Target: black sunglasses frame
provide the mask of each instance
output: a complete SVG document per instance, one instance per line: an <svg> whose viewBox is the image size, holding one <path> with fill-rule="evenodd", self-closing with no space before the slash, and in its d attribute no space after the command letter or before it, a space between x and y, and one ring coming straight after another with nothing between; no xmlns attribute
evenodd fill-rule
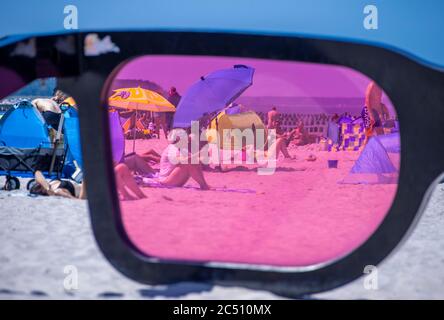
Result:
<svg viewBox="0 0 444 320"><path fill-rule="evenodd" d="M406 236L416 223L430 195L430 190L438 182L438 177L444 170L444 73L427 67L412 60L403 55L380 47L329 40L290 37L216 33L172 32L108 32L97 34L102 37L108 34L120 49L120 53L109 53L95 57L85 56L83 50L86 33L36 38L37 54L35 58L18 58L9 56L14 44L0 49L0 66L14 70L27 82L37 78L57 76L59 88L73 96L79 105L80 126L85 175L92 226L98 245L111 264L128 277L140 282L150 284L165 284L183 281L197 281L229 286L243 286L254 289L267 290L280 295L291 297L333 289L362 276L365 265L378 265ZM107 113L107 94L111 81L127 60L142 55L189 55L246 57L340 65L351 68L364 74L378 83L390 98L396 108L401 130L401 163L397 193L392 205L383 222L367 241L348 255L325 264L292 271L276 268L237 267L193 262L161 260L142 253L129 240L123 227L115 185ZM58 52L53 45L57 38L70 36L75 38L76 54L69 55ZM0 93L3 97L8 93L0 89Z"/></svg>

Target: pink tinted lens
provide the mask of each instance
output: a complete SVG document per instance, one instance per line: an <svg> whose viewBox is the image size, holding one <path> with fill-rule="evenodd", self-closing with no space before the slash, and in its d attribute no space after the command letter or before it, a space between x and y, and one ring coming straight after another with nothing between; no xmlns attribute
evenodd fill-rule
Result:
<svg viewBox="0 0 444 320"><path fill-rule="evenodd" d="M400 143L396 112L387 96L372 80L353 70L338 66L239 58L171 56L147 56L132 60L120 70L109 88L108 105L116 179L123 223L130 241L147 255L166 259L190 261L206 261L284 266L305 266L328 262L348 254L366 241L384 219L395 196L399 166Z"/></svg>

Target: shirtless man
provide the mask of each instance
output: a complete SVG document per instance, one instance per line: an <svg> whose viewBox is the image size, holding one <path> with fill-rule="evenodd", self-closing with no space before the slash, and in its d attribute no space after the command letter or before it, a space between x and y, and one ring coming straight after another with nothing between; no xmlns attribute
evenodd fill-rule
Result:
<svg viewBox="0 0 444 320"><path fill-rule="evenodd" d="M45 120L46 123L51 126L54 130L58 130L61 114L61 110L57 102L52 99L49 99L39 98L38 99L34 99L31 103L35 106L42 115Z"/></svg>
<svg viewBox="0 0 444 320"><path fill-rule="evenodd" d="M279 114L277 111L276 107L272 107L272 110L268 112L268 117L267 128L270 129L277 129L278 126Z"/></svg>

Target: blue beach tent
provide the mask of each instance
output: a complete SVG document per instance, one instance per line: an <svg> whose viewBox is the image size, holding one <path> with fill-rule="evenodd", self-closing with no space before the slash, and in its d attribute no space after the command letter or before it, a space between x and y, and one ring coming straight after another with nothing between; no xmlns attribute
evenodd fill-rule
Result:
<svg viewBox="0 0 444 320"><path fill-rule="evenodd" d="M49 146L51 141L49 135L47 126L43 118L40 113L30 102L22 101L7 111L0 120L0 145L7 146L13 146L17 148L35 148L39 146Z"/></svg>
<svg viewBox="0 0 444 320"><path fill-rule="evenodd" d="M377 137L378 141L382 144L386 152L399 153L401 148L400 145L400 137L399 133L391 133L393 134L382 135Z"/></svg>
<svg viewBox="0 0 444 320"><path fill-rule="evenodd" d="M10 176L32 177L35 170L39 170L51 177L55 176L69 178L76 172L80 172L83 166L81 152L79 126L77 112L74 108L70 108L64 112L65 119L63 124L64 142L64 146L60 146L55 149L49 133L48 126L38 110L33 104L28 101L21 101L6 112L0 120L0 173ZM49 170L53 156L56 157L56 164L53 171Z"/></svg>
<svg viewBox="0 0 444 320"><path fill-rule="evenodd" d="M65 176L69 177L74 174L75 171L83 168L83 163L81 149L80 136L79 125L79 121L78 117L68 117L64 119L64 134L66 149L66 156L64 168L63 172Z"/></svg>
<svg viewBox="0 0 444 320"><path fill-rule="evenodd" d="M400 159L396 156L389 157L389 153L397 153L399 149L399 138L391 135L385 136L378 136L370 138L370 139L364 148L347 176L340 182L347 184L386 184L397 183L398 173L397 165L399 160Z"/></svg>

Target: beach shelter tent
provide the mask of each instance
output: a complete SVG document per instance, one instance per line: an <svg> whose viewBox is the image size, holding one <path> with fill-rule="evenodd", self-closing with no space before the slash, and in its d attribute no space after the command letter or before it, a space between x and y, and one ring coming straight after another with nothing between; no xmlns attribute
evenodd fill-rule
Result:
<svg viewBox="0 0 444 320"><path fill-rule="evenodd" d="M399 133L392 133L390 134L389 134L377 136L377 138L382 145L384 146L385 150L389 153L400 153L400 137Z"/></svg>
<svg viewBox="0 0 444 320"><path fill-rule="evenodd" d="M224 112L229 115L232 115L244 112L246 112L246 111L242 105L235 103L231 103L228 107L224 109Z"/></svg>
<svg viewBox="0 0 444 320"><path fill-rule="evenodd" d="M394 164L392 159L397 159L394 157L391 159L379 136L375 136L370 139L358 158L347 176L340 182L348 184L384 184L397 183L398 173L397 164L399 163Z"/></svg>
<svg viewBox="0 0 444 320"><path fill-rule="evenodd" d="M241 149L242 145L242 141L232 140L230 134L232 129L238 129L242 131L246 129L262 130L263 136L264 142L266 139L266 129L264 124L258 115L253 111L246 112L234 114L228 114L224 111L218 114L210 123L209 129L215 129L219 136L219 145L224 142L229 142L229 145L223 147L228 148ZM212 135L208 135L208 140L210 143L216 140Z"/></svg>
<svg viewBox="0 0 444 320"><path fill-rule="evenodd" d="M12 146L19 148L35 148L39 146L49 146L51 142L47 126L44 119L34 105L27 101L22 101L7 111L0 120L0 145Z"/></svg>

